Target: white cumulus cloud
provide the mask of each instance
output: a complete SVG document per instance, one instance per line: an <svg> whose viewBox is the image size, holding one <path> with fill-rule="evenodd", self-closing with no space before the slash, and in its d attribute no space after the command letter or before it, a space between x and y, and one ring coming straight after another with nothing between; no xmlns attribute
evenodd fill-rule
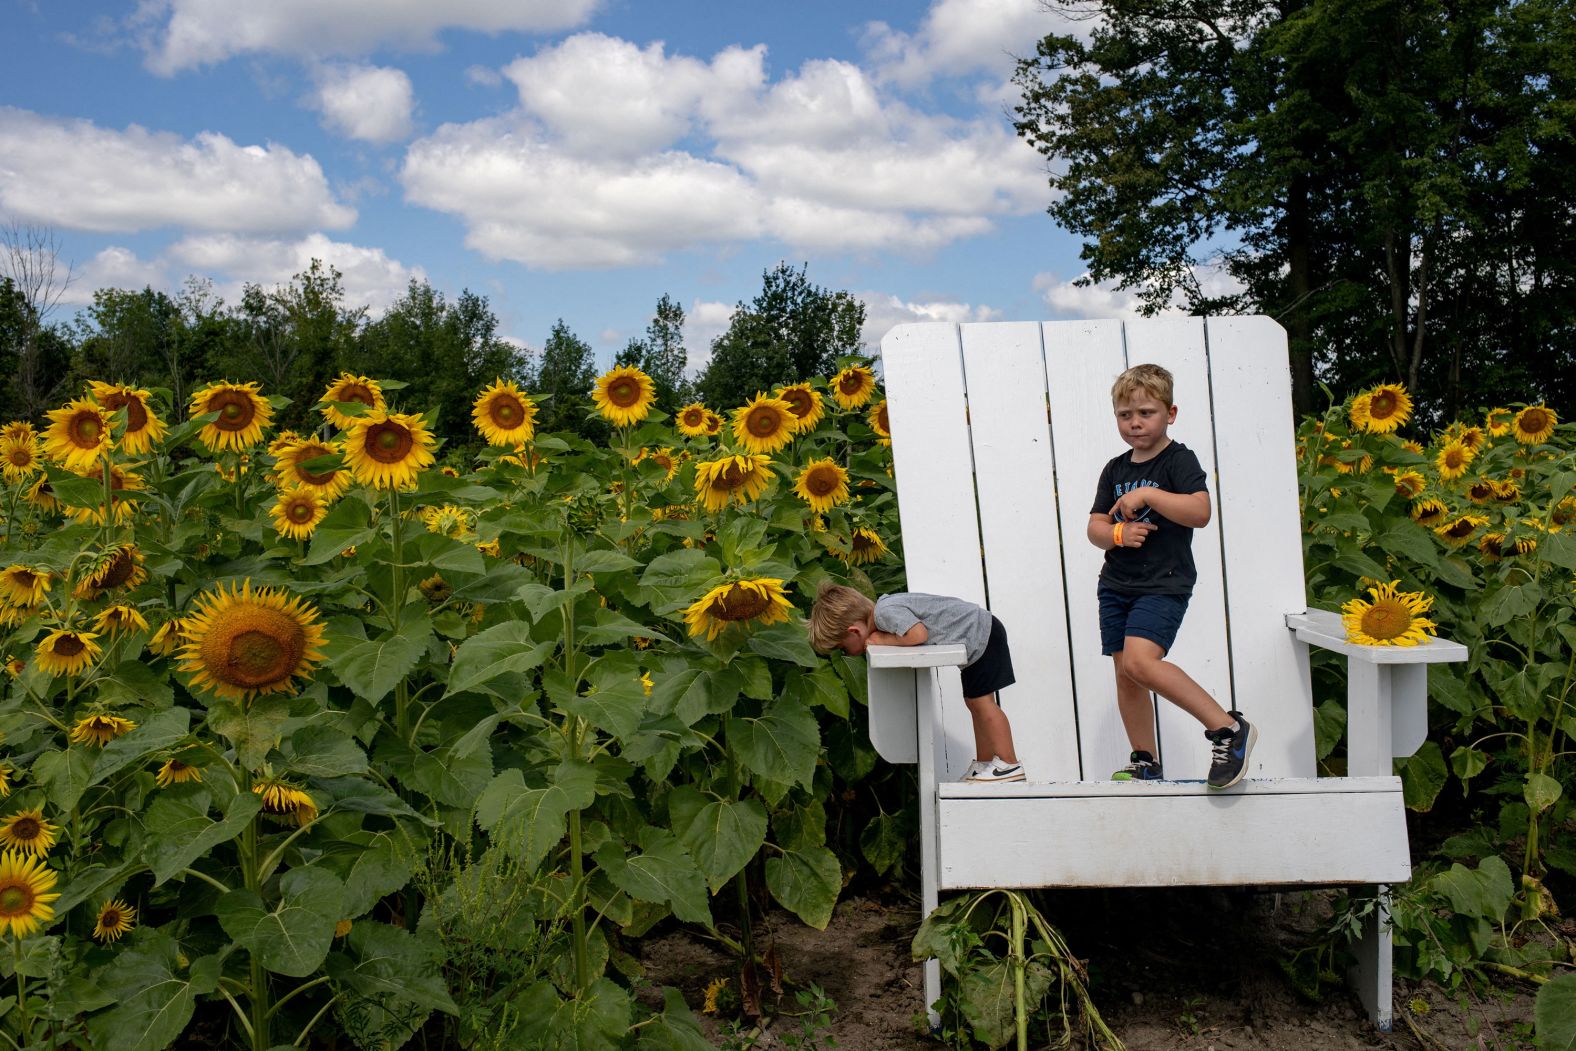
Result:
<svg viewBox="0 0 1576 1051"><path fill-rule="evenodd" d="M415 95L410 79L402 70L386 67L350 65L322 67L316 75L317 87L311 103L322 112L325 127L349 137L373 143L388 143L409 137Z"/></svg>
<svg viewBox="0 0 1576 1051"><path fill-rule="evenodd" d="M276 144L242 146L221 133L203 132L189 139L132 125L122 131L104 128L86 120L49 118L16 108L0 107L0 210L24 219L70 229L123 233L172 226L202 230L278 234L317 228L342 229L355 222L356 211L335 199L318 161Z"/></svg>
<svg viewBox="0 0 1576 1051"><path fill-rule="evenodd" d="M1000 320L1000 311L985 304L977 305L950 299L934 299L910 301L889 293L864 291L855 294L866 306L866 319L862 335L866 347L872 351L878 349L883 336L896 325L919 322L938 322L961 323Z"/></svg>
<svg viewBox="0 0 1576 1051"><path fill-rule="evenodd" d="M288 283L295 274L305 271L314 258L340 271L347 306L367 305L376 316L407 290L410 280L424 281L428 277L423 267L406 265L388 256L383 249L336 241L319 232L295 240L251 238L232 235L206 235L183 238L168 249L170 263L216 279L216 290L228 301L237 302L244 282L270 287Z"/></svg>
<svg viewBox="0 0 1576 1051"><path fill-rule="evenodd" d="M1087 273L1075 279L1064 279L1057 274L1039 273L1033 279L1033 287L1051 309L1053 318L1080 319L1133 319L1141 316L1142 301L1134 290L1118 290L1115 282L1080 286L1077 282L1087 278ZM1192 278L1206 295L1213 297L1232 295L1244 291L1244 286L1219 266L1200 265L1193 267ZM1177 291L1161 314L1186 313L1186 302L1181 293Z"/></svg>
<svg viewBox="0 0 1576 1051"><path fill-rule="evenodd" d="M1032 55L1039 39L1052 32L1085 35L1093 23L1089 20L1071 21L1064 14L1047 11L1038 0L939 0L930 7L919 29L913 33L902 32L881 21L866 25L865 46L879 78L910 86L924 83L938 76L981 73L1005 80L1012 70L1014 57Z"/></svg>
<svg viewBox="0 0 1576 1051"><path fill-rule="evenodd" d="M164 76L249 53L275 53L314 58L343 54L363 54L383 45L428 50L437 47L437 32L450 28L487 32L555 32L584 23L600 5L600 0L427 0L143 0L132 20L144 41L149 69Z"/></svg>
<svg viewBox="0 0 1576 1051"><path fill-rule="evenodd" d="M94 291L105 288L140 290L148 286L158 290L168 290L170 283L167 269L161 262L140 259L131 249L119 246L108 246L101 250L90 260L73 274L71 282L61 300L62 304L75 307L92 304Z"/></svg>

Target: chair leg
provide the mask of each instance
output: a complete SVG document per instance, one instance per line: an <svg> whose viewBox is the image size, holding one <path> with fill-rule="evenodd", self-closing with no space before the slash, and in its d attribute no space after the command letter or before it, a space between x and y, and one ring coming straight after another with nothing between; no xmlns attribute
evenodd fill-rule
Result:
<svg viewBox="0 0 1576 1051"><path fill-rule="evenodd" d="M1388 885L1374 887L1377 899L1376 908L1364 922L1362 935L1355 946L1357 960L1348 975L1367 1014L1381 1032L1391 1032L1393 1023L1392 985L1393 977Z"/></svg>

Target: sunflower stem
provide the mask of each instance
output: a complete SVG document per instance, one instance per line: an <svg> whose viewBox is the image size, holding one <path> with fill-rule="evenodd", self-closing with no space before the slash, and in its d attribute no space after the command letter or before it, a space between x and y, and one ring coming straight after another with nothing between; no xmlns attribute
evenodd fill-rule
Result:
<svg viewBox="0 0 1576 1051"><path fill-rule="evenodd" d="M249 949L250 978L249 1001L252 1024L250 1036L253 1051L266 1051L273 1046L270 1037L270 1006L267 974L256 952ZM256 819L243 829L240 847L243 884L247 890L260 894L261 888ZM241 791L249 791L251 778L249 772L242 770Z"/></svg>
<svg viewBox="0 0 1576 1051"><path fill-rule="evenodd" d="M17 984L17 1002L20 1024L24 1045L31 1044L31 1020L28 1014L25 981L21 968L20 938L13 929L13 963Z"/></svg>

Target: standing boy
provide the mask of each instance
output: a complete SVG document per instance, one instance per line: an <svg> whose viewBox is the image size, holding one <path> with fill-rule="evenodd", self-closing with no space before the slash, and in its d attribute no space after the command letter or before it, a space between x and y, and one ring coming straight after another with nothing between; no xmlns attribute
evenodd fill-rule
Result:
<svg viewBox="0 0 1576 1051"><path fill-rule="evenodd" d="M875 602L851 587L825 582L820 587L809 620L810 638L819 653L837 649L854 656L863 654L869 645L915 646L927 643L964 645L967 664L961 670L963 693L972 718L977 757L962 780L976 782L1012 782L1026 779L1013 747L1010 723L996 698L997 691L1015 682L1005 629L990 612L967 600L921 593L895 593L879 597Z"/></svg>
<svg viewBox="0 0 1576 1051"><path fill-rule="evenodd" d="M1113 657L1119 709L1132 751L1129 765L1112 776L1118 780L1161 780L1150 691L1160 695L1200 721L1213 750L1208 782L1210 788L1227 789L1242 780L1258 731L1237 711L1227 712L1181 668L1165 660L1180 627L1197 575L1191 551L1192 532L1210 522L1211 506L1205 474L1195 454L1166 433L1177 416L1171 373L1157 365L1144 363L1119 375L1111 391L1118 431L1131 450L1110 460L1103 470L1086 532L1090 541L1107 552L1098 587L1102 653Z"/></svg>

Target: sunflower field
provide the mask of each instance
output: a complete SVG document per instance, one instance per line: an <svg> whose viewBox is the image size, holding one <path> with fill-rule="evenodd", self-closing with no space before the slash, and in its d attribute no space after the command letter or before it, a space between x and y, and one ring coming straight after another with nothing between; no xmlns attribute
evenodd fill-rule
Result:
<svg viewBox="0 0 1576 1051"><path fill-rule="evenodd" d="M1552 958L1566 953L1554 919L1576 886L1576 809L1563 788L1571 782L1576 703L1576 460L1573 428L1543 404L1497 407L1431 435L1408 435L1412 401L1402 386L1386 383L1333 406L1322 418L1305 420L1298 433L1310 602L1343 610L1349 638L1370 645L1409 645L1435 633L1465 644L1472 654L1466 663L1429 665L1430 736L1417 755L1400 763L1408 807L1426 814L1413 853L1423 863L1394 904L1399 970L1453 984L1482 966L1547 976ZM1338 768L1344 717L1344 666L1334 659L1317 665L1319 758Z"/></svg>
<svg viewBox="0 0 1576 1051"><path fill-rule="evenodd" d="M858 866L886 872L902 862L912 789L876 763L862 727L863 666L815 655L798 620L824 578L887 591L900 582L885 411L872 370L851 359L835 377L782 387L724 415L696 403L667 418L654 410L650 377L619 367L598 378L593 401L615 436L607 445L536 431L537 401L505 380L476 395L474 448L441 449L422 406L400 404L401 385L345 374L325 390L312 433L275 432L270 423L285 405L253 383L216 382L174 407L167 393L98 382L39 423L9 423L0 435L6 494L0 596L6 678L0 716L0 1031L14 1047L163 1048L192 1027L208 1045L399 1047L419 1031L435 1046L706 1048L680 996L641 998L632 941L669 917L710 931L738 954L740 995L757 1002L782 976L760 914L772 902L819 928Z"/></svg>

